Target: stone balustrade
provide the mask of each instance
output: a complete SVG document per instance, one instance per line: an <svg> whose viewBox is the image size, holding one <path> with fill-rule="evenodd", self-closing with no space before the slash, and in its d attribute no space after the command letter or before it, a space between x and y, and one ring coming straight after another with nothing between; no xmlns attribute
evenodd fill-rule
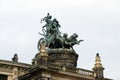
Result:
<svg viewBox="0 0 120 80"><path fill-rule="evenodd" d="M64 71L78 74L83 76L94 77L93 74L95 73L92 71L79 68L77 68L66 66L57 65L53 64L49 64L48 67L48 68L56 70Z"/></svg>

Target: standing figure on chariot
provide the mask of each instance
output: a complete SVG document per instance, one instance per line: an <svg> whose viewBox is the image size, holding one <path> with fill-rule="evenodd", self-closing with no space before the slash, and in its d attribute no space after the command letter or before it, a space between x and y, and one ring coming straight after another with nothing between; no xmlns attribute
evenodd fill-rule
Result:
<svg viewBox="0 0 120 80"><path fill-rule="evenodd" d="M48 12L47 16L42 19L42 20L46 22L46 24L42 27L43 33L47 36L45 37L49 37L55 33L60 34L59 28L61 27L58 21L57 20L57 19L50 20L52 19L52 15L51 17Z"/></svg>

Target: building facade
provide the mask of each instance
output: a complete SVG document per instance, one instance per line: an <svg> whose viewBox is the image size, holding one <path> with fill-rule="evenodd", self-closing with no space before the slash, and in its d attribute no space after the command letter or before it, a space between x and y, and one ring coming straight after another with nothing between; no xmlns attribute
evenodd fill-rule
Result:
<svg viewBox="0 0 120 80"><path fill-rule="evenodd" d="M17 78L17 77L26 73L28 68L30 68L31 65L29 64L22 63L11 61L4 60L0 60L0 80L12 80Z"/></svg>
<svg viewBox="0 0 120 80"><path fill-rule="evenodd" d="M59 58L55 53L52 55L51 56L51 51L48 56L48 53L46 49L44 44L43 43L41 49L39 53L35 55L35 59L34 57L32 64L21 63L16 59L15 58L14 60L15 56L12 61L2 60L0 60L0 80L111 80L113 79L106 78L104 77L104 73L103 71L104 69L101 62L100 57L98 53L96 55L95 62L95 66L94 64L93 70L88 70L81 68L76 68L76 64L75 66L71 64L70 63L74 62L74 58L78 57L76 55L76 53L75 56L76 57L72 57L74 54L72 55L71 51L65 49L64 51L63 51L59 50ZM50 59L52 58L54 62L51 62ZM61 53L60 52L65 52L64 54L60 54ZM67 52L70 52L70 54L68 53ZM54 55L55 54L55 56L53 56ZM72 56L69 56L70 55ZM56 57L58 58L55 58Z"/></svg>

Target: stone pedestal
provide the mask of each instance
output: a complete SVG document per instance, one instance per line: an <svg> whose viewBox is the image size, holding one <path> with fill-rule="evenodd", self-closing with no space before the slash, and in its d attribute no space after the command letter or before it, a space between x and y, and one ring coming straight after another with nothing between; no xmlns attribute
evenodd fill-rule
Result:
<svg viewBox="0 0 120 80"><path fill-rule="evenodd" d="M65 49L61 48L59 49L53 49L47 50L49 56L48 59L48 63L50 64L54 64L66 66L76 67L77 65L78 53L77 55L75 51L70 49Z"/></svg>

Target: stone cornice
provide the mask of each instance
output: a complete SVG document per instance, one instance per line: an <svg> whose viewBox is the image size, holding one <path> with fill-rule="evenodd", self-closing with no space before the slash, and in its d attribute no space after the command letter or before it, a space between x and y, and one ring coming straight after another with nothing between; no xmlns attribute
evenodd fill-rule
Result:
<svg viewBox="0 0 120 80"><path fill-rule="evenodd" d="M5 60L0 60L0 64L10 65L13 66L20 67L24 67L28 68L32 65L30 64L23 63L19 62L16 62Z"/></svg>

